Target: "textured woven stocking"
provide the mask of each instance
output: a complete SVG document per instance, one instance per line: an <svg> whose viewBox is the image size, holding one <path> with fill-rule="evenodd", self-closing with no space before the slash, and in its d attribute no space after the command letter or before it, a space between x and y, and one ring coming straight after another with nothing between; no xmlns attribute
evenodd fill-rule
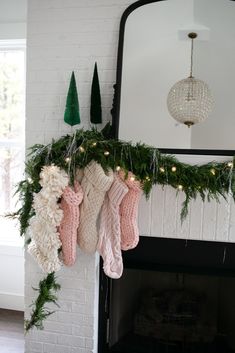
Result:
<svg viewBox="0 0 235 353"><path fill-rule="evenodd" d="M106 174L100 164L92 160L84 170L84 176L81 185L84 193L84 197L80 209L80 223L78 231L78 244L82 250L88 253L94 253L96 250L98 240L97 221L105 196L105 194L111 186L113 181L113 172L111 171Z"/></svg>
<svg viewBox="0 0 235 353"><path fill-rule="evenodd" d="M122 250L127 250L132 249L136 247L139 241L138 216L138 207L142 192L141 186L139 181L135 180L133 175L130 171L126 180L125 177L124 172L120 172L120 176L128 187L129 189L128 193L124 197L120 205L121 229L121 246Z"/></svg>
<svg viewBox="0 0 235 353"><path fill-rule="evenodd" d="M60 207L63 211L63 218L59 228L60 238L62 245L63 261L66 266L71 266L75 263L76 259L77 235L77 231L79 224L79 205L82 201L83 197L83 192L80 183L76 182L73 190L71 187L67 186L64 191L62 197L61 204L60 202Z"/></svg>
<svg viewBox="0 0 235 353"><path fill-rule="evenodd" d="M50 166L44 166L40 174L40 182L42 189L36 194L34 194L33 206L35 211L35 216L30 220L29 233L31 241L28 247L28 251L37 261L39 265L43 270L45 272L49 273L57 271L61 268L61 262L58 255L59 248L61 247L61 242L59 238L58 227L63 219L63 212L59 207L58 200L62 195L65 188L68 184L68 175L57 166L52 165Z"/></svg>
<svg viewBox="0 0 235 353"><path fill-rule="evenodd" d="M123 270L123 264L121 250L121 237L120 220L119 207L121 202L128 191L128 188L125 184L120 178L116 176L112 185L110 189L106 195L104 203L102 207L101 214L99 237L99 240L97 245L97 249L103 259L103 267L105 274L111 278L117 279L121 277Z"/></svg>

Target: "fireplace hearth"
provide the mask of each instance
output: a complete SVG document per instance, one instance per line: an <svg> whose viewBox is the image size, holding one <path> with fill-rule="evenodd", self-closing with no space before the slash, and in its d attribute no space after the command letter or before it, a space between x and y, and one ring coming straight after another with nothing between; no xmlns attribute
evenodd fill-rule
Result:
<svg viewBox="0 0 235 353"><path fill-rule="evenodd" d="M235 353L235 244L198 241L142 237L139 245L136 249L123 253L124 263L124 272L122 278L118 280L109 280L100 270L100 299L99 322L99 353L225 353Z"/></svg>

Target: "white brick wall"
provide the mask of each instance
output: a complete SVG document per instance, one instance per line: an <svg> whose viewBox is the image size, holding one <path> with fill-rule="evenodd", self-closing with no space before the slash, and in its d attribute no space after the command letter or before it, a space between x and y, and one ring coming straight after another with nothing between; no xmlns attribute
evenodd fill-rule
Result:
<svg viewBox="0 0 235 353"><path fill-rule="evenodd" d="M90 87L93 71L94 61L98 63L101 86L104 123L110 119L110 110L113 98L113 84L115 80L116 56L120 15L132 1L128 0L28 0L27 95L27 117L26 132L27 146L37 143L48 143L52 137L56 138L72 130L63 123L63 117L65 102L71 71L75 71L77 81L81 111L82 126L89 127L89 103ZM77 261L74 267L64 269L58 273L58 279L62 286L59 296L60 309L46 321L44 331L34 331L26 336L26 345L25 353L87 353L96 352L97 340L97 297L98 263L97 257L86 255L79 251ZM234 230L235 209L233 204L229 205L222 201L221 205L211 204L202 205L201 201L197 200L191 207L190 214L181 228L179 214L182 194L176 200L174 191L167 187L164 193L157 186L148 203L142 201L140 211L141 215L140 222L141 233L146 235L231 241L235 241ZM26 268L25 301L26 307L31 304L35 294L31 287L37 285L42 275L34 261L26 254ZM26 316L30 315L27 308Z"/></svg>
<svg viewBox="0 0 235 353"><path fill-rule="evenodd" d="M119 22L121 14L131 1L125 0L72 0L68 1L46 0L29 0L28 7L28 51L27 74L27 146L37 142L47 142L53 137L58 137L65 133L70 132L70 128L63 122L64 107L71 71L75 70L78 87L83 127L88 128L90 87L95 60L98 64L101 87L104 118L104 123L110 120L110 109L112 104L113 94L112 86L115 80L116 56L118 38Z"/></svg>
<svg viewBox="0 0 235 353"><path fill-rule="evenodd" d="M163 191L161 186L155 186L147 203L144 196L141 201L139 212L140 215L139 220L140 235L145 236L186 239L229 242L235 242L235 230L234 226L235 218L235 203L230 196L227 201L221 197L219 203L215 201L207 202L203 203L200 198L190 203L189 209L189 213L185 221L181 225L180 215L182 204L185 198L184 193L180 191L176 197L176 191L170 187L165 187Z"/></svg>
<svg viewBox="0 0 235 353"><path fill-rule="evenodd" d="M98 64L101 88L104 123L110 120L110 109L112 105L113 93L113 85L115 80L116 58L120 15L132 0L28 0L27 76L27 113L26 134L27 146L37 143L47 143L53 138L59 137L63 134L71 131L70 127L66 126L63 121L64 106L70 78L71 70L75 71L78 87L82 124L85 128L89 127L89 103L90 87L95 60ZM97 311L93 311L97 304L97 288L98 268L96 256L88 256L79 252L76 265L72 269L65 268L57 275L62 287L59 297L60 310L46 321L44 331L34 331L26 336L25 353L90 353L96 350L96 337L95 333L97 320ZM27 308L36 295L30 286L37 286L41 274L37 266L30 257L26 255L26 268L25 303ZM26 309L26 318L29 314L29 309Z"/></svg>

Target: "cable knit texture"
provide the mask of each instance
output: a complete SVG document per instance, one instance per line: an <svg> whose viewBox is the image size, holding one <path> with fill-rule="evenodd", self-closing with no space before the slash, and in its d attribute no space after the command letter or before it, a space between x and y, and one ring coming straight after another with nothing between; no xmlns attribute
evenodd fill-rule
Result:
<svg viewBox="0 0 235 353"><path fill-rule="evenodd" d="M74 190L71 187L67 186L64 191L62 197L61 204L60 202L60 207L63 211L63 218L59 228L60 238L62 243L62 247L63 261L66 266L71 266L75 263L76 259L77 235L77 231L79 224L79 206L82 201L83 197L83 192L81 187L79 183L75 181Z"/></svg>
<svg viewBox="0 0 235 353"><path fill-rule="evenodd" d="M40 176L40 183L42 187L39 193L34 194L33 206L35 210L35 215L31 220L29 228L29 233L31 238L31 242L28 247L28 251L36 260L44 272L49 273L57 271L61 268L61 263L58 256L58 251L61 246L61 242L59 238L59 234L57 228L60 224L63 217L63 211L59 208L58 201L62 194L64 189L68 184L68 177L66 173L57 166L52 165L43 167Z"/></svg>
<svg viewBox="0 0 235 353"><path fill-rule="evenodd" d="M121 237L120 220L119 207L123 198L127 193L129 189L125 184L119 177L115 176L114 181L110 189L106 195L104 203L101 210L100 225L99 236L99 240L97 245L97 249L103 259L103 267L105 274L111 278L116 279L121 277L123 270L123 265L121 249Z"/></svg>
<svg viewBox="0 0 235 353"><path fill-rule="evenodd" d="M80 208L80 223L78 231L78 244L82 250L88 253L94 253L96 250L98 239L97 222L100 211L105 197L105 193L108 191L112 184L113 180L113 173L111 170L106 174L100 164L92 160L84 170L84 176L82 180L81 184L84 194L84 198Z"/></svg>
<svg viewBox="0 0 235 353"><path fill-rule="evenodd" d="M122 250L127 250L132 249L136 247L139 241L138 216L138 209L140 200L142 193L141 185L139 181L134 179L134 175L129 171L127 178L125 178L125 174L122 170L119 174L120 176L127 186L129 190L127 194L124 197L122 201L120 206L121 238L121 246Z"/></svg>

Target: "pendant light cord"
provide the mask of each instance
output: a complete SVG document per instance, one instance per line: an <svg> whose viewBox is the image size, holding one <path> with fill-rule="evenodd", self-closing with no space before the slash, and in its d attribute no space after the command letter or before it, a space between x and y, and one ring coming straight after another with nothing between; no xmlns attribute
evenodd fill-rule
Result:
<svg viewBox="0 0 235 353"><path fill-rule="evenodd" d="M190 72L190 76L188 77L193 78L193 58L194 44L194 38L191 38L191 61Z"/></svg>

